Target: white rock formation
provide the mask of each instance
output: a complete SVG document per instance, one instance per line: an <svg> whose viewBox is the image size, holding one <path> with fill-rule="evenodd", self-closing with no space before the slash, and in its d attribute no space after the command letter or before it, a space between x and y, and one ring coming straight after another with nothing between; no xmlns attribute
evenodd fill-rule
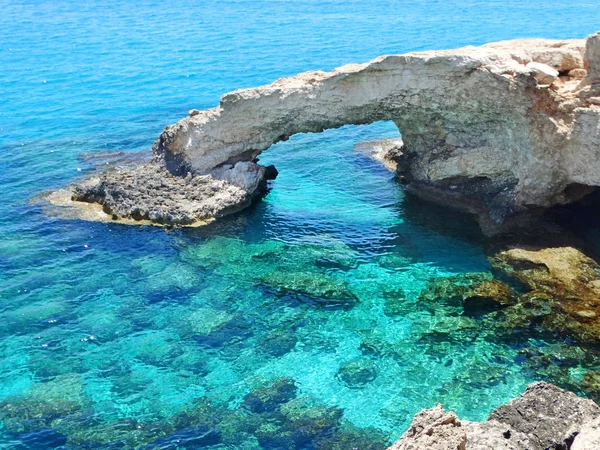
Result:
<svg viewBox="0 0 600 450"><path fill-rule="evenodd" d="M166 128L154 145L155 159L173 174L212 174L216 167L232 168L238 161L250 161L273 144L300 132L316 132L349 124L364 124L385 120L392 120L400 130L404 144L400 167L410 190L426 198L476 214L484 228L491 232L501 229L504 223L517 221L520 213L576 200L600 184L600 89L595 82L600 80L600 35L595 35L585 40L557 41L536 39L503 42L454 50L422 52L378 57L369 63L347 65L329 72L313 71L278 80L271 85L235 91L224 95L217 107L205 111L191 110L189 116ZM221 169L219 179L228 179Z"/></svg>
<svg viewBox="0 0 600 450"><path fill-rule="evenodd" d="M359 142L354 146L353 151L363 154L380 163L387 169L392 172L396 172L398 169L398 163L397 161L401 159L404 146L403 142L401 138L391 138L389 139L379 139Z"/></svg>
<svg viewBox="0 0 600 450"><path fill-rule="evenodd" d="M530 62L525 67L535 73L537 81L542 85L551 85L559 76L559 71L545 64L537 62Z"/></svg>

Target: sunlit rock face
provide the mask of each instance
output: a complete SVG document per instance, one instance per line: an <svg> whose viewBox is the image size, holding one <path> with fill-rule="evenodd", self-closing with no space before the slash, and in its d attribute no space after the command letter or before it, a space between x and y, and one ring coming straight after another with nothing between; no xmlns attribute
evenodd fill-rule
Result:
<svg viewBox="0 0 600 450"><path fill-rule="evenodd" d="M523 213L579 199L600 183L600 171L596 170L600 152L600 88L597 83L599 70L599 36L595 35L585 40L558 41L537 39L501 42L478 47L383 56L368 63L347 65L328 72L307 72L257 88L237 90L221 97L219 106L205 111L191 110L189 116L166 128L154 145L154 164L167 169L169 176L209 176L210 189L199 189L215 194L213 177L223 181L223 193L233 184L237 188L235 196L217 197L223 208L203 207L202 211L218 216L245 206L265 177L265 172L245 167L244 174L253 173L252 182L242 182L227 175L230 171L240 172L239 162L255 165L257 156L272 145L297 133L316 132L349 124L366 124L378 121L394 121L402 135L402 156L393 158L409 190L425 198L475 214L484 230L492 235L517 222ZM111 193L110 182L77 196L74 200L103 203L105 212L119 217L170 218L168 206L158 202L136 205L130 202L124 209ZM183 195L181 202L207 203L196 188L193 195ZM191 206L181 224L189 224L199 219ZM144 185L144 176L141 170L138 185ZM159 188L152 191L158 198L163 194Z"/></svg>
<svg viewBox="0 0 600 450"><path fill-rule="evenodd" d="M496 449L519 450L576 449L589 449L596 448L600 438L598 423L600 419L600 407L591 400L580 398L549 383L540 382L531 384L521 396L493 411L485 423L462 421L452 412L446 413L440 405L430 409L422 411L416 415L408 431L389 450L479 450Z"/></svg>

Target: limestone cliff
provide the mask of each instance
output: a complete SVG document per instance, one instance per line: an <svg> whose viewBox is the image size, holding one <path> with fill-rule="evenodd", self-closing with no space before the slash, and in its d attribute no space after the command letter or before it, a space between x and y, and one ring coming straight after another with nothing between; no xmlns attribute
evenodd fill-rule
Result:
<svg viewBox="0 0 600 450"><path fill-rule="evenodd" d="M234 91L221 97L219 106L205 111L191 110L189 116L165 129L153 147L154 159L146 171L107 173L75 190L74 200L102 203L106 212L117 218L131 217L167 223L188 224L239 209L249 203L265 179L265 170L256 166L256 157L270 146L299 132L316 132L349 124L364 124L385 120L394 121L403 137L402 156L393 158L409 190L426 198L476 214L484 230L493 233L518 220L520 214L576 200L600 185L600 74L600 34L584 40L518 40L452 50L422 52L379 57L368 63L343 66L330 72L313 71L282 79L268 86ZM136 202L137 195L127 195L129 185L143 191L150 172L175 182L180 200L174 203L154 181L151 196L170 200ZM202 177L195 188L186 193L186 184L196 177Z"/></svg>

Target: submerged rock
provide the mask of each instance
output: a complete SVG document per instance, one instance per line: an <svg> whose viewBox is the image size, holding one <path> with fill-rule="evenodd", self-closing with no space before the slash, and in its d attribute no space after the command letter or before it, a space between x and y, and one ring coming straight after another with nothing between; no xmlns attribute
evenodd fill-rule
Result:
<svg viewBox="0 0 600 450"><path fill-rule="evenodd" d="M585 446L600 439L600 407L590 400L584 399L545 382L538 382L529 385L526 391L518 398L492 412L487 421L482 423L462 421L452 412L446 413L440 405L430 409L422 411L416 415L410 428L389 450L502 450L537 450L560 449L593 449Z"/></svg>
<svg viewBox="0 0 600 450"><path fill-rule="evenodd" d="M517 304L503 310L501 316L506 326L513 328L522 328L537 324L547 331L584 342L597 343L600 333L600 266L577 249L570 247L558 247L533 250L516 248L501 252L491 258L492 266L504 275L519 281L527 288L526 292L518 296Z"/></svg>
<svg viewBox="0 0 600 450"><path fill-rule="evenodd" d="M498 279L487 273L471 273L432 279L418 298L436 314L444 307L447 316L461 315L485 320L484 326L494 332L494 336L510 339L518 338L514 331L560 336L584 344L596 344L600 336L600 265L573 247L528 248L513 248L495 253L488 258ZM515 288L508 285L504 280L510 282ZM438 326L435 331L440 331Z"/></svg>
<svg viewBox="0 0 600 450"><path fill-rule="evenodd" d="M334 430L314 440L313 443L315 450L380 450L386 447L388 440L386 436L381 432L375 429L345 430L349 427L346 425L343 430Z"/></svg>
<svg viewBox="0 0 600 450"><path fill-rule="evenodd" d="M322 405L315 405L308 399L295 399L281 406L280 410L285 420L285 427L291 434L294 441L298 444L309 442L317 436L326 433L334 428L338 425L343 413L341 409L334 407Z"/></svg>
<svg viewBox="0 0 600 450"><path fill-rule="evenodd" d="M243 416L238 412L231 423L225 416L225 425L218 425L226 440L228 435L238 435L242 432L252 433L262 448L283 449L321 449L325 450L358 448L363 449L380 449L385 446L386 438L374 430L357 429L342 421L343 410L337 407L316 403L308 398L296 398L297 389L293 379L280 377L263 386L257 388L245 396L242 405L242 411L247 411L249 415Z"/></svg>
<svg viewBox="0 0 600 450"><path fill-rule="evenodd" d="M293 327L288 327L275 330L271 332L262 339L260 345L263 351L272 356L276 357L280 357L294 349L298 340L295 331Z"/></svg>
<svg viewBox="0 0 600 450"><path fill-rule="evenodd" d="M321 304L327 307L350 307L358 301L358 297L352 292L345 281L336 278L328 275L316 272L305 272L279 269L266 274L261 277L261 282L266 285L272 288L278 293L283 295L292 294L297 294L300 300L310 303Z"/></svg>
<svg viewBox="0 0 600 450"><path fill-rule="evenodd" d="M337 374L338 379L349 388L359 388L373 381L377 376L377 371L375 363L367 357L362 357L357 359L346 362L342 364Z"/></svg>
<svg viewBox="0 0 600 450"><path fill-rule="evenodd" d="M525 218L541 209L576 201L600 185L597 148L600 134L598 34L583 40L519 40L451 50L420 52L379 57L365 64L350 64L329 72L313 71L278 80L268 86L237 90L222 96L218 106L204 111L192 110L188 116L165 129L153 146L154 160L135 169L115 169L71 187L72 205L90 202L102 205L99 211L85 214L91 220L122 219L164 224L193 225L242 209L265 188L265 181L277 175L275 169L258 166L256 157L270 146L297 133L318 132L328 128L392 120L402 133L402 144L388 146L378 158L395 162L409 190L420 197L476 215L483 229L490 234L529 224ZM60 194L48 198L59 203Z"/></svg>
<svg viewBox="0 0 600 450"><path fill-rule="evenodd" d="M277 410L283 404L288 402L296 397L297 388L293 379L286 377L279 377L266 386L262 386L255 389L245 396L242 406L252 412L257 413L271 413Z"/></svg>
<svg viewBox="0 0 600 450"><path fill-rule="evenodd" d="M426 289L419 296L419 301L424 301L437 306L441 303L454 307L462 307L464 314L472 316L476 316L494 311L515 303L517 295L512 288L500 280L492 279L490 274L482 273L467 273L454 276L431 279Z"/></svg>
<svg viewBox="0 0 600 450"><path fill-rule="evenodd" d="M282 449L321 448L317 443L327 439L332 443L334 434L338 442L346 437L344 432L340 428L340 420L344 411L335 407L314 404L310 399L304 398L290 400L279 407L280 421L264 423L256 431L256 435L260 444L265 448Z"/></svg>
<svg viewBox="0 0 600 450"><path fill-rule="evenodd" d="M383 291L384 307L384 314L387 316L394 316L401 315L406 312L407 304L407 298L404 290L400 289L391 289Z"/></svg>
<svg viewBox="0 0 600 450"><path fill-rule="evenodd" d="M585 373L581 386L588 395L595 399L600 399L600 372L596 371Z"/></svg>
<svg viewBox="0 0 600 450"><path fill-rule="evenodd" d="M78 374L71 373L66 375L60 375L49 381L41 383L34 384L27 395L6 398L0 402L0 418L6 430L13 433L19 433L37 431L45 428L49 428L57 421L74 416L78 416L83 412L85 401L81 378Z"/></svg>

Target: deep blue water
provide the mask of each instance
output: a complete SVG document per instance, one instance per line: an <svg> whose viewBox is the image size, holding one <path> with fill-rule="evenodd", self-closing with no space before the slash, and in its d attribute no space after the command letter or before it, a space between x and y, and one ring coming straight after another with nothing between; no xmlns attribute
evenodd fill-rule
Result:
<svg viewBox="0 0 600 450"><path fill-rule="evenodd" d="M466 419L479 420L542 375L518 364L519 347L493 338L476 320L454 311L425 307L417 298L432 277L490 271L481 245L468 223L430 211L406 197L389 173L352 148L359 141L399 135L392 124L384 123L297 136L266 151L261 161L275 164L281 173L270 194L255 207L202 229L175 230L84 222L53 217L30 198L96 169L86 153L106 151L138 152L149 148L164 126L184 116L189 109L213 107L224 92L265 83L309 69L330 69L346 63L366 61L382 54L455 47L518 37L579 38L600 29L598 1L346 1L86 1L3 1L0 5L0 419L0 448L245 448L339 448L376 428L390 442L406 429L414 413L439 401ZM300 438L289 430L317 429ZM265 395L278 398L264 406Z"/></svg>

